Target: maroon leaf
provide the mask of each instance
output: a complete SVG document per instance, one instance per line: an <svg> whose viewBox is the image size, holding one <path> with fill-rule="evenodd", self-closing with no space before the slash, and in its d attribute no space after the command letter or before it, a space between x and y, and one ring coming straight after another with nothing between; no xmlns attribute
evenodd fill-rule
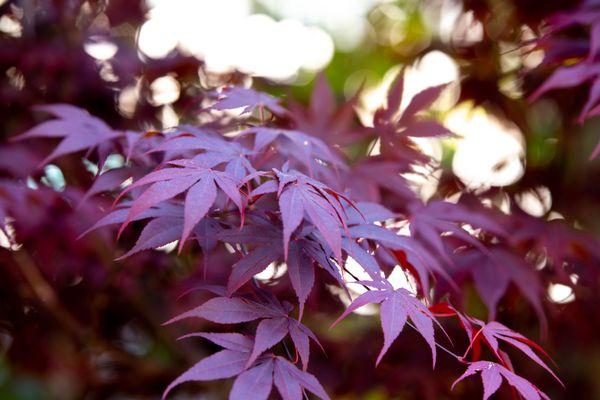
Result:
<svg viewBox="0 0 600 400"><path fill-rule="evenodd" d="M311 221L323 237L325 242L331 249L337 259L341 259L341 236L340 225L346 226L345 217L343 213L343 206L340 201L341 196L326 186L295 171L288 172L276 172L280 187L279 202L284 230L284 248L288 245L289 237L297 227L304 215ZM334 196L329 193L334 193Z"/></svg>
<svg viewBox="0 0 600 400"><path fill-rule="evenodd" d="M283 236L284 254L287 260L288 255L289 241L292 234L302 221L304 213L304 207L299 190L293 189L289 189L284 191L283 191L279 197L279 207L281 212L283 227Z"/></svg>
<svg viewBox="0 0 600 400"><path fill-rule="evenodd" d="M580 63L575 65L566 67L560 67L527 99L531 102L536 100L548 91L561 88L576 86L590 79L600 73L600 65L596 65L591 68L587 63Z"/></svg>
<svg viewBox="0 0 600 400"><path fill-rule="evenodd" d="M126 220L120 229L121 232L127 224L141 213L154 206L179 194L185 191L197 181L198 181L198 177L194 176L185 176L172 179L171 180L158 182L153 184L147 189L137 198L133 201Z"/></svg>
<svg viewBox="0 0 600 400"><path fill-rule="evenodd" d="M364 293L357 297L336 320L331 326L332 329L336 325L342 320L346 318L349 314L359 308L369 304L376 303L380 303L387 298L387 291L373 290Z"/></svg>
<svg viewBox="0 0 600 400"><path fill-rule="evenodd" d="M121 167L123 168L112 169L103 173L96 178L90 188L86 192L84 196L79 203L78 208L91 197L99 193L111 191L116 191L120 189L120 185L124 183L128 179L134 176L138 171L132 168L126 167Z"/></svg>

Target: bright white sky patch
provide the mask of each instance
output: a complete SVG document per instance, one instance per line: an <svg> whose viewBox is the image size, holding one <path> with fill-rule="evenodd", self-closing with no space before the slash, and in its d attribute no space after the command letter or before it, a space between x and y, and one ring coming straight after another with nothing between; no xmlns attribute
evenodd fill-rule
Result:
<svg viewBox="0 0 600 400"><path fill-rule="evenodd" d="M317 71L323 69L330 61L334 53L334 43L330 35L319 26L320 18L306 20L286 11L286 2L278 3L274 12L282 18L279 22L266 15L252 13L252 2L248 0L193 1L189 0L154 0L148 2L150 8L149 17L140 30L138 38L138 45L141 52L149 58L163 58L176 48L205 61L207 69L212 72L224 72L239 70L251 75L264 77L281 82L291 82L302 71ZM301 3L306 9L318 14L329 1L325 1L314 7ZM338 11L344 7L337 5Z"/></svg>
<svg viewBox="0 0 600 400"><path fill-rule="evenodd" d="M277 264L275 261L266 267L263 271L259 273L254 275L254 279L255 278L263 282L268 282L279 278L283 276L287 271L287 264L285 263Z"/></svg>
<svg viewBox="0 0 600 400"><path fill-rule="evenodd" d="M559 304L565 304L571 302L575 300L575 296L571 287L561 284L550 284L548 288L548 294L552 302Z"/></svg>
<svg viewBox="0 0 600 400"><path fill-rule="evenodd" d="M116 53L118 49L114 43L104 40L91 40L84 44L84 49L87 54L96 59L100 61L105 61L111 59Z"/></svg>
<svg viewBox="0 0 600 400"><path fill-rule="evenodd" d="M527 190L521 193L517 194L516 199L519 207L531 215L541 217L550 211L552 204L552 198L550 190L545 186L540 186L533 189Z"/></svg>
<svg viewBox="0 0 600 400"><path fill-rule="evenodd" d="M262 4L272 13L283 18L295 19L309 25L316 25L321 27L331 34L337 48L343 51L350 51L360 45L367 33L369 28L366 17L367 13L381 0L258 0L258 3Z"/></svg>
<svg viewBox="0 0 600 400"><path fill-rule="evenodd" d="M457 140L452 166L454 174L460 178L463 183L472 188L496 186L507 186L519 180L524 172L524 140L519 128L508 120L502 120L490 114L481 107L473 108L470 103L463 103L450 112L445 120L446 127L461 137Z"/></svg>
<svg viewBox="0 0 600 400"><path fill-rule="evenodd" d="M147 20L141 27L138 36L138 47L147 57L158 59L166 56L176 47L178 40L176 32L171 26L171 22L166 18L155 18Z"/></svg>
<svg viewBox="0 0 600 400"><path fill-rule="evenodd" d="M150 88L152 93L152 103L156 105L163 105L170 104L174 102L179 98L180 92L180 87L178 82L173 76L167 75L156 79L150 84Z"/></svg>

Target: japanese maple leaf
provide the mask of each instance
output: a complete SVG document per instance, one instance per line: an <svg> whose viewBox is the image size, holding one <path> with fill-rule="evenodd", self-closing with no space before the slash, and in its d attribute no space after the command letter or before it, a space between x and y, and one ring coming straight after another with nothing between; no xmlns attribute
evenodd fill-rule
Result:
<svg viewBox="0 0 600 400"><path fill-rule="evenodd" d="M283 156L287 159L291 158L295 159L302 165L312 174L316 160L322 163L327 163L336 167L343 167L345 164L339 157L332 152L328 146L320 139L297 130L291 130L279 128L258 126L250 128L239 133L237 137L243 137L249 135L254 135L254 145L253 149L256 154L261 154L270 146L274 146L279 154Z"/></svg>
<svg viewBox="0 0 600 400"><path fill-rule="evenodd" d="M375 280L380 279L382 273L377 260L380 259L384 264L393 267L399 265L414 277L422 294L428 295L429 291L429 276L436 273L451 282L450 277L434 255L411 237L398 235L392 230L385 227L373 224L358 224L348 226L347 236L343 238L342 245L347 254L358 262L365 271ZM372 256L365 248L365 243L359 243L355 241L365 239L380 244Z"/></svg>
<svg viewBox="0 0 600 400"><path fill-rule="evenodd" d="M228 400L267 400L272 390L273 384L277 389L283 400L303 400L306 391L311 392L322 400L329 400L329 397L319 382L312 374L300 370L293 364L284 358L270 354L261 358L249 369L240 368L240 360L247 356L246 351L236 351L239 347L247 345L250 339L238 344L242 339L234 338L217 338L205 335L219 335L217 334L204 334L206 338L222 346L235 347L236 350L225 349L202 360L174 381L163 394L163 400L174 387L184 382L191 381L202 381L229 378L237 375L230 392Z"/></svg>
<svg viewBox="0 0 600 400"><path fill-rule="evenodd" d="M319 74L315 81L309 104L307 108L296 102L290 100L290 117L293 121L297 130L304 132L321 139L327 143L334 145L347 145L359 139L361 134L358 130L351 128L356 116L354 108L357 104L360 93L359 91L338 107L335 100L335 95L324 74Z"/></svg>
<svg viewBox="0 0 600 400"><path fill-rule="evenodd" d="M480 327L471 340L470 344L465 354L475 347L479 346L480 342L484 341L498 358L502 363L504 359L499 352L499 341L502 341L519 350L547 371L562 385L562 383L556 375L542 360L535 352L536 351L549 358L548 354L536 343L522 335L510 329L501 323L494 321L487 323L488 324L474 318L468 318L471 322Z"/></svg>
<svg viewBox="0 0 600 400"><path fill-rule="evenodd" d="M171 159L173 155L186 155L190 152L201 150L212 150L217 151L229 146L236 146L232 142L227 140L215 129L202 126L197 126L185 124L173 127L160 132L156 132L155 136L159 138L159 142L146 151L150 153L157 152L163 152L168 153L167 159Z"/></svg>
<svg viewBox="0 0 600 400"><path fill-rule="evenodd" d="M176 316L164 324L170 324L188 318L200 318L222 324L231 324L251 321L262 318L275 318L286 312L285 308L277 303L265 305L258 302L241 297L225 297L221 296L212 298L197 307Z"/></svg>
<svg viewBox="0 0 600 400"><path fill-rule="evenodd" d="M287 360L281 357L273 357L240 374L233 385L229 400L266 400L271 392L274 383L283 400L300 400L304 398L304 392L308 391L312 393L322 400L328 400L329 398L325 391L318 381L312 374L299 370L291 363Z"/></svg>
<svg viewBox="0 0 600 400"><path fill-rule="evenodd" d="M409 163L399 162L388 157L378 156L376 157L368 157L362 161L356 164L346 171L342 171L342 186L349 195L356 201L375 202L380 202L382 197L382 191L385 190L394 194L407 201L412 201L416 200L416 195L409 187L407 182L400 174L410 171L410 167Z"/></svg>
<svg viewBox="0 0 600 400"><path fill-rule="evenodd" d="M222 136L218 135L211 131L196 129L190 129L187 127L180 127L181 133L174 134L169 135L165 141L149 150L149 153L160 152L165 152L164 160L167 161L177 157L182 157L189 158L199 165L209 168L215 168L225 163L225 171L240 181L249 174L255 173L256 171L248 159L251 152L236 142L225 140Z"/></svg>
<svg viewBox="0 0 600 400"><path fill-rule="evenodd" d="M393 267L399 265L413 276L417 282L418 287L424 295L429 294L429 275L437 274L445 279L453 285L452 280L440 262L437 255L426 248L418 241L411 237L397 234L397 229L392 229L385 226L385 222L390 219L399 220L401 215L394 213L375 203L362 203L355 204L356 209L350 207L346 207L348 229L343 240L343 249L362 266L372 279L380 279L381 271L374 257L369 254L364 247L365 239L380 244L375 251L375 255L385 263ZM362 244L356 243L355 240L362 241Z"/></svg>
<svg viewBox="0 0 600 400"><path fill-rule="evenodd" d="M113 147L112 141L122 136L122 132L116 131L111 128L102 120L92 116L82 109L67 104L52 104L34 107L34 109L52 114L58 118L44 122L17 136L12 140L22 140L34 138L63 138L59 144L39 165L44 165L57 158L64 155L81 151L91 151L97 147L100 155L101 165Z"/></svg>
<svg viewBox="0 0 600 400"><path fill-rule="evenodd" d="M475 329L473 325L472 319L460 312L453 306L447 302L439 302L429 307L429 309L436 318L441 317L457 317L459 321L461 326L467 335L470 343L473 339L473 335Z"/></svg>
<svg viewBox="0 0 600 400"><path fill-rule="evenodd" d="M348 225L358 225L366 223L371 224L397 218L401 215L388 209L384 206L378 203L372 202L355 202L352 207L346 207L345 211L347 216L347 221Z"/></svg>
<svg viewBox="0 0 600 400"><path fill-rule="evenodd" d="M301 323L285 314L279 315L281 316L261 320L258 325L255 335L255 341L249 358L247 362L247 366L251 365L261 354L283 340L289 334L300 358L304 369L306 370L309 361L310 347L309 343L311 339L318 344L316 336L305 326Z"/></svg>
<svg viewBox="0 0 600 400"><path fill-rule="evenodd" d="M155 161L148 152L160 144L164 141L164 137L158 132L152 130L139 132L128 130L124 132L123 154L127 162L139 165L151 166L155 165Z"/></svg>
<svg viewBox="0 0 600 400"><path fill-rule="evenodd" d="M541 391L535 386L525 379L517 375L513 372L499 364L487 361L476 361L468 364L467 370L453 383L452 388L465 378L479 372L483 383L483 400L487 400L497 391L501 384L503 378L512 386L516 389L519 394L526 400L541 400L539 399L549 400L548 396Z"/></svg>
<svg viewBox="0 0 600 400"><path fill-rule="evenodd" d="M552 90L568 88L580 85L593 79L597 82L596 78L600 75L600 63L591 64L587 63L579 63L574 65L557 68L547 80L529 96L528 100L532 102L536 100L546 93ZM583 109L579 117L581 121L586 117L597 103L600 98L600 84L594 83L586 104Z"/></svg>
<svg viewBox="0 0 600 400"><path fill-rule="evenodd" d="M551 16L547 21L551 31L546 35L551 36L555 34L559 31L564 30L574 25L583 25L589 28L588 56L586 61L591 62L600 51L600 11L594 1L584 1L573 10L566 11L557 13Z"/></svg>
<svg viewBox="0 0 600 400"><path fill-rule="evenodd" d="M380 314L381 324L384 336L384 344L376 361L377 366L389 348L398 336L410 317L415 328L423 337L431 348L433 364L435 365L436 357L436 347L433 324L435 318L425 305L404 288L394 289L386 280L377 282L361 282L361 284L374 287L377 290L370 290L362 294L355 299L332 325L333 327L352 312L357 309L368 304L377 303L381 303Z"/></svg>
<svg viewBox="0 0 600 400"><path fill-rule="evenodd" d="M514 283L524 297L531 305L537 313L544 331L547 322L542 306L541 299L545 293L538 276L530 265L508 248L501 245L488 247L487 254L474 250L460 251L453 256L453 264L456 268L452 273L453 277L458 272L467 272L472 276L475 286L489 313L489 320L495 319L497 307L500 300L506 292L510 283Z"/></svg>
<svg viewBox="0 0 600 400"><path fill-rule="evenodd" d="M315 335L304 325L288 315L291 310L289 303L281 303L274 297L262 293L264 302L259 302L240 297L216 297L209 300L197 307L181 314L166 322L168 324L187 318L201 318L214 322L227 324L245 322L261 319L256 330L255 339L246 364L248 368L263 353L281 341L289 334L305 369L308 364L310 351L309 344L310 339L321 346Z"/></svg>
<svg viewBox="0 0 600 400"><path fill-rule="evenodd" d="M329 397L316 378L312 375L304 371L300 370L287 360L281 357L277 357L275 361L273 373L274 384L281 396L283 400L302 400L304 395L304 391L310 392L322 400L329 400Z"/></svg>
<svg viewBox="0 0 600 400"><path fill-rule="evenodd" d="M600 11L594 1L580 3L575 9L557 13L548 19L549 32L537 41L538 47L543 48L546 54L541 65L545 66L551 63L557 63L561 65L529 96L528 101L534 101L549 91L580 86L587 82L591 82L588 98L579 115L578 119L581 124L586 119L600 114L600 64L597 60L597 56L600 52ZM589 29L589 40L581 40L571 39L565 34L566 39L558 35L565 30L575 25L582 25ZM591 159L595 158L600 152L600 144L592 152ZM583 51L587 51L587 55L581 54Z"/></svg>
<svg viewBox="0 0 600 400"><path fill-rule="evenodd" d="M261 242L258 246L251 250L232 266L232 271L228 280L228 293L233 293L256 275L283 256L283 249L281 243L281 234L268 241ZM300 308L300 315L302 315L304 304L311 290L314 283L314 268L311 260L305 254L299 244L293 243L290 247L290 255L288 258L288 274L293 287L298 297ZM266 233L262 230L249 229L256 235L263 235ZM240 242L238 239L232 242Z"/></svg>
<svg viewBox="0 0 600 400"><path fill-rule="evenodd" d="M299 305L299 319L301 319L304 311L304 305L310 293L315 282L315 274L314 269L318 266L325 270L339 285L342 289L346 290L346 284L340 272L339 264L334 261L336 257L317 230L312 226L306 226L297 232L293 237L289 244L289 248L287 260L287 274L298 299Z"/></svg>
<svg viewBox="0 0 600 400"><path fill-rule="evenodd" d="M180 250L193 229L201 219L205 217L217 198L217 186L224 192L227 197L233 201L243 215L243 208L241 196L237 186L237 181L225 172L218 171L199 165L191 160L182 159L168 162L173 167L166 167L150 173L129 186L121 193L120 197L131 190L142 186L151 185L133 200L126 219L119 230L119 235L129 223L139 215L153 206L170 199L186 191L184 205L184 224L180 242Z"/></svg>
<svg viewBox="0 0 600 400"><path fill-rule="evenodd" d="M512 233L509 238L510 243L520 249L525 248L529 249L533 248L546 255L558 277L564 282L570 284L568 269L563 266L579 262L594 269L600 259L600 244L596 238L571 226L564 220L553 220L549 221L531 216L517 207L512 207L511 217L508 221L507 227Z"/></svg>
<svg viewBox="0 0 600 400"><path fill-rule="evenodd" d="M283 233L284 253L287 258L290 237L305 215L320 233L337 258L341 259L341 234L340 225L345 225L343 214L343 207L338 197L334 196L334 192L299 174L291 174L282 172L277 174L279 179L279 204L283 225Z"/></svg>
<svg viewBox="0 0 600 400"><path fill-rule="evenodd" d="M268 353L253 361L249 360L257 346L259 330L269 325L274 326L278 323L271 323L264 319L259 325L254 343L251 338L235 333L218 334L214 333L196 333L187 335L183 338L194 337L201 337L209 340L225 349L212 356L205 358L170 384L163 394L163 400L172 388L184 382L210 380L227 378L238 375L233 385L229 396L229 400L264 400L268 398L274 384L283 400L302 400L305 390L312 393L322 400L329 400L328 396L318 380L311 374L299 369L289 361L281 357ZM294 330L290 330L293 341L296 343ZM308 346L308 337L306 337L306 346ZM247 362L240 366L240 361Z"/></svg>
<svg viewBox="0 0 600 400"><path fill-rule="evenodd" d="M238 108L243 108L243 113L247 113L259 108L266 108L278 115L284 115L288 112L286 109L279 105L279 100L265 93L259 92L253 89L236 86L228 86L230 87L225 87L219 95L216 103L207 109L222 110L226 110Z"/></svg>
<svg viewBox="0 0 600 400"><path fill-rule="evenodd" d="M470 245L487 254L487 248L481 243L479 239L465 230L462 225L469 224L474 228L480 228L498 235L507 236L503 226L485 213L478 213L478 209L468 208L459 203L452 203L438 200L423 204L417 201L410 204L410 214L408 218L410 232L415 239L423 242L425 246L447 262L452 263L444 242L444 234L449 234L460 241Z"/></svg>
<svg viewBox="0 0 600 400"><path fill-rule="evenodd" d="M13 143L9 144L5 143L0 148L0 172L3 176L7 175L14 178L25 179L29 176L34 176L38 171L41 155L37 149L33 149L25 143Z"/></svg>
<svg viewBox="0 0 600 400"><path fill-rule="evenodd" d="M196 336L205 338L225 349L201 360L173 381L165 390L162 396L163 400L167 398L168 394L177 386L183 383L191 381L206 381L229 378L239 375L247 369L246 365L253 343L252 338L236 333L196 333L182 337L183 338L192 337Z"/></svg>
<svg viewBox="0 0 600 400"><path fill-rule="evenodd" d="M144 250L155 249L178 240L182 234L184 222L184 211L182 205L163 202L147 210L135 217L134 221L150 219L141 232L134 246L127 252L116 260L122 260ZM222 227L213 218L204 218L193 229L193 235L205 254L216 246L216 238ZM121 208L112 211L94 224L79 236L80 238L95 230L105 226L124 223L127 219L129 208L123 206L127 204L120 204Z"/></svg>
<svg viewBox="0 0 600 400"><path fill-rule="evenodd" d="M245 226L239 229L236 228L224 230L218 233L217 238L226 243L230 243L242 244L249 249L240 260L233 264L231 272L228 279L227 288L229 294L233 293L249 281L257 274L263 271L272 263L280 259L283 255L283 248L281 243L282 231L267 221L262 220L255 215L251 215Z"/></svg>
<svg viewBox="0 0 600 400"><path fill-rule="evenodd" d="M111 169L98 175L94 180L92 184L86 192L84 196L81 200L78 206L80 206L91 197L104 192L114 192L120 190L123 183L132 178L138 179L145 170L141 168L131 167L123 167L119 168Z"/></svg>
<svg viewBox="0 0 600 400"><path fill-rule="evenodd" d="M282 230L265 216L252 211L248 216L244 227L223 230L216 235L218 239L226 243L232 243L241 244L250 249L240 260L233 265L228 281L228 293L232 294L257 274L261 272L271 264L283 257ZM308 227L297 234L289 244L289 252L287 260L287 273L293 288L298 298L301 319L304 306L314 284L315 278L314 267L318 264L343 286L343 280L337 269L330 260L333 255L317 243L312 230Z"/></svg>
<svg viewBox="0 0 600 400"><path fill-rule="evenodd" d="M400 110L403 95L404 85L403 75L401 72L390 89L387 98L387 105L376 110L373 120L373 128L368 131L377 136L381 137L381 153L411 162L419 161L426 162L430 160L417 150L410 138L415 137L433 137L448 136L452 134L449 130L432 118L425 118L418 115L422 111L426 109L438 98L442 91L446 88L447 84L440 85L428 88L416 94L410 101L404 110Z"/></svg>
<svg viewBox="0 0 600 400"><path fill-rule="evenodd" d="M116 209L114 209L105 215L92 226L85 230L79 237L80 238L97 229L107 226L117 224L122 224L127 218L131 204L131 201L124 201L118 205ZM153 206L136 216L132 221L139 221L144 219L165 217L178 218L183 218L183 209L180 205L166 202L164 202Z"/></svg>
<svg viewBox="0 0 600 400"><path fill-rule="evenodd" d="M366 239L373 242L377 242L387 249L401 250L414 252L416 249L412 246L411 239L406 236L399 236L393 231L381 225L381 221L398 218L398 214L393 213L377 203L371 203L364 202L360 203L356 203L354 207L346 207L345 211L347 216L347 220L348 228L344 235L342 246L345 252L357 262L372 279L377 280L381 279L382 272L375 257L371 254L366 246L367 242L361 239Z"/></svg>
<svg viewBox="0 0 600 400"><path fill-rule="evenodd" d="M283 236L284 256L287 260L290 238L304 219L310 222L318 231L322 237L324 242L333 252L337 259L341 261L341 233L340 226L346 227L343 200L350 203L348 199L321 183L294 170L288 170L286 164L281 171L274 169L274 176L277 181L267 181L257 188L251 195L277 193L279 207L283 228Z"/></svg>

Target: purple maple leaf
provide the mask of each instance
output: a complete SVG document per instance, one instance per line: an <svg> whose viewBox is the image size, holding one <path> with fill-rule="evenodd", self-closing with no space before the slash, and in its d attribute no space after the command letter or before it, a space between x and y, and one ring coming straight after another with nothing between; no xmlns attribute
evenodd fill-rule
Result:
<svg viewBox="0 0 600 400"><path fill-rule="evenodd" d="M449 136L453 133L432 118L418 117L420 112L427 109L439 96L448 84L428 88L416 94L401 113L400 106L402 102L404 83L403 73L400 73L388 93L387 105L376 110L373 119L373 127L366 132L381 138L381 152L394 158L410 162L419 161L426 162L430 160L414 148L414 143L409 139L413 137L432 137Z"/></svg>
<svg viewBox="0 0 600 400"><path fill-rule="evenodd" d="M261 319L257 328L254 342L247 360L247 367L254 363L264 352L283 340L289 333L305 369L307 368L310 351L309 345L310 339L321 346L316 337L306 326L289 316L290 309L289 304L282 304L275 298L263 292L258 293L265 295L267 300L263 303L239 297L216 297L211 299L199 306L175 317L164 324L170 324L188 318L202 318L216 323L227 324L246 322Z"/></svg>
<svg viewBox="0 0 600 400"><path fill-rule="evenodd" d="M484 389L483 400L486 400L496 392L500 386L503 378L512 386L516 389L521 396L526 400L541 400L539 399L549 400L548 396L541 391L535 386L525 379L521 377L499 364L487 361L478 361L469 364L466 371L453 383L452 388L463 379L480 371Z"/></svg>
<svg viewBox="0 0 600 400"><path fill-rule="evenodd" d="M344 206L341 200L343 196L324 185L295 171L276 171L276 176L279 183L278 188L279 206L283 224L283 236L284 254L287 259L290 237L302 221L306 217L316 228L322 236L325 242L331 249L337 259L341 260L341 234L340 225L346 227L344 211Z"/></svg>
<svg viewBox="0 0 600 400"><path fill-rule="evenodd" d="M180 250L194 228L207 214L217 198L217 186L231 199L243 215L242 199L235 178L224 172L218 171L199 165L193 161L183 159L168 162L174 167L163 168L150 173L132 184L121 193L120 197L137 187L151 185L132 201L126 218L119 230L119 235L128 224L145 211L152 207L187 191L184 204L184 224L180 242Z"/></svg>
<svg viewBox="0 0 600 400"><path fill-rule="evenodd" d="M487 324L474 318L469 319L480 327L476 334L472 339L467 351L474 347L477 342L483 340L497 356L500 361L504 360L499 353L499 340L507 343L519 350L551 374L558 382L562 384L561 380L555 374L542 360L534 351L534 350L549 358L548 354L538 345L531 340L498 322L494 321L487 323Z"/></svg>
<svg viewBox="0 0 600 400"><path fill-rule="evenodd" d="M243 108L243 113L251 112L257 108L267 108L275 114L282 116L287 114L287 110L279 105L279 100L267 94L255 91L254 89L235 86L228 87L225 87L219 95L216 103L207 109L222 110L226 110L238 108Z"/></svg>
<svg viewBox="0 0 600 400"><path fill-rule="evenodd" d="M338 107L335 100L335 95L323 73L319 75L315 80L315 84L312 91L309 106L305 108L304 106L291 100L289 104L290 110L290 117L294 122L296 129L311 135L317 137L330 144L341 145L346 145L355 141L361 137L361 131L352 127L355 117L355 113L354 109L358 102L361 91L357 91L353 96Z"/></svg>
<svg viewBox="0 0 600 400"><path fill-rule="evenodd" d="M376 361L377 366L391 345L398 336L409 318L411 319L416 329L428 343L431 349L433 365L435 365L436 357L436 353L433 322L435 318L425 305L409 292L403 288L395 289L386 281L372 283L368 282L360 282L364 285L371 285L382 288L379 290L370 290L357 297L347 308L342 314L332 325L332 327L348 316L352 312L357 309L368 304L377 303L381 303L380 315L382 328L384 335L384 344L380 353Z"/></svg>
<svg viewBox="0 0 600 400"><path fill-rule="evenodd" d="M17 136L12 140L21 140L35 138L62 138L60 144L38 165L42 166L59 157L68 154L86 150L90 151L95 148L99 148L101 166L110 152L110 147L105 147L113 140L122 137L123 133L112 129L102 120L92 116L80 108L64 104L52 104L35 107L34 109L52 114L59 118L44 122Z"/></svg>
<svg viewBox="0 0 600 400"><path fill-rule="evenodd" d="M297 130L290 130L281 128L257 126L243 131L238 134L238 138L242 138L250 135L254 135L254 143L253 150L255 154L263 154L265 150L271 146L275 147L278 154L286 160L295 160L307 170L312 177L314 174L314 169L326 163L336 168L344 168L346 163L337 155L320 139Z"/></svg>

